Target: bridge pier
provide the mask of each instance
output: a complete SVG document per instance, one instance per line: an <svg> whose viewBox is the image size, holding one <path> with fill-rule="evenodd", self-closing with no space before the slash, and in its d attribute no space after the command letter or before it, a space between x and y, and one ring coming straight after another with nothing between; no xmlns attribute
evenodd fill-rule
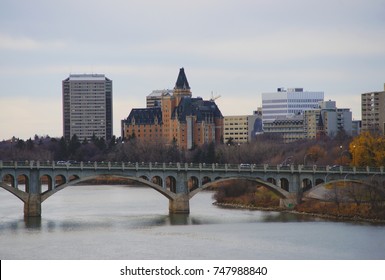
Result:
<svg viewBox="0 0 385 280"><path fill-rule="evenodd" d="M29 194L28 198L24 203L24 216L27 217L41 217L41 198L40 194Z"/></svg>
<svg viewBox="0 0 385 280"><path fill-rule="evenodd" d="M184 193L182 193L176 195L176 198L172 199L169 200L169 213L172 214L188 214L190 213L189 204L189 195Z"/></svg>

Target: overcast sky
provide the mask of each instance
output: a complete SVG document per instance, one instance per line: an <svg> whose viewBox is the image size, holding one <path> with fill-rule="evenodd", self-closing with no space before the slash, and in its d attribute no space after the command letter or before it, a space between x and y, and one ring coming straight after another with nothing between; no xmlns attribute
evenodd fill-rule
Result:
<svg viewBox="0 0 385 280"><path fill-rule="evenodd" d="M251 114L261 103L261 92L275 92L278 87L301 87L310 91L324 91L325 98L337 101L337 107L351 108L355 119L361 119L360 102L360 93L383 90L385 81L385 0L194 0L166 0L158 1L136 0L69 0L63 1L41 0L0 0L0 141L14 136L26 139L36 134L62 137L62 113L61 82L72 73L101 73L113 80L114 135L120 136L120 120L127 117L132 108L145 107L145 97L155 89L173 89L180 67L184 67L193 95L209 99L212 93L222 96L216 102L224 115Z"/></svg>

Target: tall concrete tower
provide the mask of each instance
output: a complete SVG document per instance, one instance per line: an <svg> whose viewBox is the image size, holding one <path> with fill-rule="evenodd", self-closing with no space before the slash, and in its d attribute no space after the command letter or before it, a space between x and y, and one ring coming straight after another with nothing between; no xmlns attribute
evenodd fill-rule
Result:
<svg viewBox="0 0 385 280"><path fill-rule="evenodd" d="M112 102L112 81L102 74L71 74L68 78L62 81L63 118L63 135L68 141L75 133L81 142L85 139L89 140L94 135L97 137L102 137L107 140L111 139L113 133Z"/></svg>

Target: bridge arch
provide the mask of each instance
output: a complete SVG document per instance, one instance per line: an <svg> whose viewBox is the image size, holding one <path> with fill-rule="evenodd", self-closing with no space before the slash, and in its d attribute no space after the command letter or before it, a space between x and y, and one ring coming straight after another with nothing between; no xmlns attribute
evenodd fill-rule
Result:
<svg viewBox="0 0 385 280"><path fill-rule="evenodd" d="M315 180L315 186L317 186L321 184L325 183L324 179L318 178Z"/></svg>
<svg viewBox="0 0 385 280"><path fill-rule="evenodd" d="M214 187L219 184L222 183L234 180L245 180L257 183L267 188L272 191L276 194L282 199L285 199L290 197L290 193L287 191L278 187L270 182L267 182L263 180L259 179L244 177L227 177L229 178L224 178L207 183L204 185L194 190L189 193L189 197L190 199L194 196L199 192L205 189L212 187Z"/></svg>
<svg viewBox="0 0 385 280"><path fill-rule="evenodd" d="M173 193L176 193L176 178L173 176L170 175L166 177L165 180L166 185L166 189Z"/></svg>
<svg viewBox="0 0 385 280"><path fill-rule="evenodd" d="M342 179L338 180L335 180L324 182L303 193L305 198L316 199L322 201L328 201L333 200L340 195L344 195L351 198L358 195L361 199L370 197L367 194L365 195L360 194L360 191L367 190L370 192L381 192L379 188L370 183L364 181L351 179ZM354 187L352 189L348 190L345 189L347 184L351 183L359 185L357 186L362 186L362 188L358 188ZM327 185L331 185L334 187L326 189ZM345 198L341 197L341 201L347 199Z"/></svg>
<svg viewBox="0 0 385 280"><path fill-rule="evenodd" d="M176 195L176 194L148 180L141 178L129 176L119 175L108 175L111 177L119 178L123 178L131 180L148 186L152 188L160 193L164 196L171 200L175 199ZM41 202L43 202L44 201L57 192L67 187L72 186L85 181L94 179L99 178L104 175L91 175L93 176L88 176L74 180L72 180L67 183L61 185L51 190L44 191L41 195Z"/></svg>
<svg viewBox="0 0 385 280"><path fill-rule="evenodd" d="M0 187L4 189L12 194L18 198L25 203L28 200L29 194L14 187L3 182L3 181L1 182L0 183Z"/></svg>
<svg viewBox="0 0 385 280"><path fill-rule="evenodd" d="M146 175L142 175L138 178L140 178L146 181L150 181L148 177Z"/></svg>
<svg viewBox="0 0 385 280"><path fill-rule="evenodd" d="M309 190L313 187L312 180L309 178L303 178L301 182L301 189L304 193L305 192Z"/></svg>
<svg viewBox="0 0 385 280"><path fill-rule="evenodd" d="M268 177L270 178L267 178L267 182L268 182L275 185L277 184L276 179L272 177Z"/></svg>
<svg viewBox="0 0 385 280"><path fill-rule="evenodd" d="M20 189L20 186L24 185L24 191L27 193L29 193L30 182L29 181L29 176L26 174L22 173L17 176L16 184L17 182L17 189Z"/></svg>
<svg viewBox="0 0 385 280"><path fill-rule="evenodd" d="M76 174L72 174L72 175L68 177L67 182L76 181L74 180L79 180L80 178L80 176Z"/></svg>
<svg viewBox="0 0 385 280"><path fill-rule="evenodd" d="M188 180L188 188L189 192L190 192L200 187L199 181L198 177L194 176L191 176Z"/></svg>
<svg viewBox="0 0 385 280"><path fill-rule="evenodd" d="M54 177L55 187L59 186L66 183L67 181L65 176L61 174L60 174L58 175L57 175Z"/></svg>
<svg viewBox="0 0 385 280"><path fill-rule="evenodd" d="M2 181L3 182L6 184L8 184L12 187L15 188L15 177L13 175L9 174L5 174L4 176L3 174Z"/></svg>
<svg viewBox="0 0 385 280"><path fill-rule="evenodd" d="M39 179L41 188L42 188L42 193L43 191L43 186L45 185L47 186L47 190L52 190L53 186L53 180L51 176L47 174L42 174L44 175L41 175Z"/></svg>
<svg viewBox="0 0 385 280"><path fill-rule="evenodd" d="M159 176L153 176L151 180L151 182L155 184L160 186L161 188L163 185L163 179Z"/></svg>
<svg viewBox="0 0 385 280"><path fill-rule="evenodd" d="M286 178L280 178L280 187L284 190L288 192L289 192L289 186L290 188L289 180Z"/></svg>
<svg viewBox="0 0 385 280"><path fill-rule="evenodd" d="M208 176L204 176L201 181L201 185L204 185L212 181L212 179Z"/></svg>

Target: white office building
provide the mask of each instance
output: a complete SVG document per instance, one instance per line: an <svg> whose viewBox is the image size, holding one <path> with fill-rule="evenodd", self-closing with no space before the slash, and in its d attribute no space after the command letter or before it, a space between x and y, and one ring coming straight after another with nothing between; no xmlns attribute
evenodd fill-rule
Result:
<svg viewBox="0 0 385 280"><path fill-rule="evenodd" d="M63 134L66 140L70 140L75 133L82 142L85 139L91 139L94 134L97 137L102 137L107 140L111 139L112 135L112 80L108 79L104 74L71 74L68 78L62 81L63 115Z"/></svg>
<svg viewBox="0 0 385 280"><path fill-rule="evenodd" d="M273 121L278 118L286 117L291 116L302 114L304 111L313 109L319 107L319 102L324 100L324 92L316 91L304 91L303 88L278 88L276 92L262 93L262 112L263 122L269 121Z"/></svg>

